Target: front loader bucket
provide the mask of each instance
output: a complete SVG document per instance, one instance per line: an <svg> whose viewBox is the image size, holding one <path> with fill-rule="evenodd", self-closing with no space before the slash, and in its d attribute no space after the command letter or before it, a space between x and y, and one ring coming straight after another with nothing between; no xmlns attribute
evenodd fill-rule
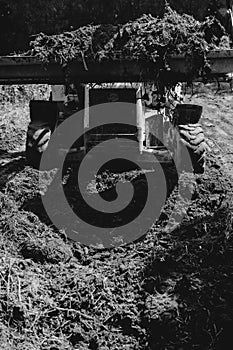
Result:
<svg viewBox="0 0 233 350"><path fill-rule="evenodd" d="M175 125L195 124L198 123L201 117L203 108L201 107L203 106L192 104L178 104L176 107L174 117Z"/></svg>

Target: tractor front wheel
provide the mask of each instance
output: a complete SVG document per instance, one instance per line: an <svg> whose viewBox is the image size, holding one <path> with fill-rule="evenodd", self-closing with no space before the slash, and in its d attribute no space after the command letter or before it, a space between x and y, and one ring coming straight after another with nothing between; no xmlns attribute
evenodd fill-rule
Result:
<svg viewBox="0 0 233 350"><path fill-rule="evenodd" d="M36 125L29 125L28 132L27 131L26 152L26 160L28 165L30 165L35 168L39 169L40 165L41 158L44 151L47 149L48 145L51 135L51 131L49 127L43 127Z"/></svg>
<svg viewBox="0 0 233 350"><path fill-rule="evenodd" d="M205 167L205 158L206 150L207 146L206 145L204 133L201 125L199 124L187 124L185 125L179 125L178 128L179 133L180 137L181 148L186 147L189 153L192 163L194 173L204 173Z"/></svg>

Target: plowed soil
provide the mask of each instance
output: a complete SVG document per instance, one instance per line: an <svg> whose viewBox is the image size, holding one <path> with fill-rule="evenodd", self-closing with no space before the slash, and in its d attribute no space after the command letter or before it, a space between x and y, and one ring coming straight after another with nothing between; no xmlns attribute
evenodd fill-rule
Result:
<svg viewBox="0 0 233 350"><path fill-rule="evenodd" d="M28 116L22 106L12 106L12 111L21 108L20 121L15 130L14 121L9 118L9 111L0 111L1 125L5 125L1 138L0 171L0 199L1 205L0 228L0 348L4 350L117 350L149 350L230 349L233 320L233 256L232 216L232 165L233 160L232 129L232 111L233 95L228 85L221 87L227 90L215 91L216 85L195 87L195 95L185 97L192 103L200 103L204 108L202 123L210 149L208 154L206 172L193 178L184 173L179 180L180 189L193 186L194 192L191 204L181 224L174 231L167 230L166 224L174 207L178 217L182 210L182 201L176 206L176 188L168 199L159 219L145 236L138 241L125 246L111 249L94 249L69 240L65 232L59 232L49 221L41 205L41 196L45 195L56 175L56 170L44 172L42 184L38 182L38 172L25 165L24 146Z"/></svg>

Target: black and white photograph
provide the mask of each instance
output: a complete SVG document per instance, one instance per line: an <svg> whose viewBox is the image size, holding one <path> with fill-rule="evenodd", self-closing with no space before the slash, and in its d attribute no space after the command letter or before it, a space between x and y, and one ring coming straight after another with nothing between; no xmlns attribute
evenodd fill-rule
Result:
<svg viewBox="0 0 233 350"><path fill-rule="evenodd" d="M0 0L0 328L0 350L231 350L233 326L233 0Z"/></svg>

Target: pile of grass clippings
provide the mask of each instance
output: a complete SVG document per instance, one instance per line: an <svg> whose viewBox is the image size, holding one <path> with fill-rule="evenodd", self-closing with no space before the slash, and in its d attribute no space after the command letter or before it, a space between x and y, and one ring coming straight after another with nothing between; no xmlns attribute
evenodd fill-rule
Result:
<svg viewBox="0 0 233 350"><path fill-rule="evenodd" d="M163 17L159 18L148 15L144 15L137 19L128 23L116 26L108 25L89 25L70 32L66 32L62 34L49 36L42 33L37 36L31 44L31 53L44 62L56 61L65 66L69 63L76 60L83 61L85 68L88 69L88 62L94 61L99 62L103 60L128 59L138 60L142 66L147 66L149 63L156 62L160 70L169 70L168 57L173 54L183 54L189 58L192 74L204 73L208 71L209 67L206 57L207 52L220 46L223 47L221 39L225 33L224 29L218 21L211 17L202 22L197 21L191 16L184 14L179 14L167 6Z"/></svg>
<svg viewBox="0 0 233 350"><path fill-rule="evenodd" d="M31 54L36 56L44 62L55 61L59 63L64 64L71 62L74 60L80 60L89 59L94 60L98 58L98 52L101 50L117 31L117 27L110 25L88 25L71 32L65 32L61 34L49 36L41 32L31 43Z"/></svg>

